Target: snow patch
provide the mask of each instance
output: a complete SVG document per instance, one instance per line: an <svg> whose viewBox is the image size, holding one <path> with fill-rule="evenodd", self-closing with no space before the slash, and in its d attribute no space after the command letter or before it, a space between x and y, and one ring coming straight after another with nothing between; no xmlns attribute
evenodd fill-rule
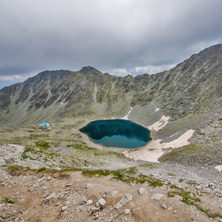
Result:
<svg viewBox="0 0 222 222"><path fill-rule="evenodd" d="M157 131L161 129L167 124L169 119L171 118L163 115L161 119L155 123L147 127L151 130Z"/></svg>
<svg viewBox="0 0 222 222"><path fill-rule="evenodd" d="M158 159L158 158L162 156L166 150L167 149L173 149L181 147L190 144L188 141L192 136L195 131L191 129L176 139L168 143L161 143L161 139L152 141L145 146L145 147L135 151L132 150L123 152L124 155L131 158L135 160L142 160L152 162L159 162Z"/></svg>

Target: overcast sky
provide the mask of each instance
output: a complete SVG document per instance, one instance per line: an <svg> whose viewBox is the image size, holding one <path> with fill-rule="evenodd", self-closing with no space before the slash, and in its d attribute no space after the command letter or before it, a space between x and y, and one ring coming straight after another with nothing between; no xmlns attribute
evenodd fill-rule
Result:
<svg viewBox="0 0 222 222"><path fill-rule="evenodd" d="M145 73L155 73L172 67L190 56L211 45L222 43L222 0L188 0L184 1L174 0L0 0L0 88L6 85L10 85L16 82L23 81L27 78L45 70L66 69L75 71L81 69L81 67L90 65L104 72L123 76L127 74L135 75Z"/></svg>

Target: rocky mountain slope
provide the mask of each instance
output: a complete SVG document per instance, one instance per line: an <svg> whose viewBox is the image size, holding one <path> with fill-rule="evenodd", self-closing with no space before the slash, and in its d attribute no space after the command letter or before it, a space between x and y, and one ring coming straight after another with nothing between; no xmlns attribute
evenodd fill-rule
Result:
<svg viewBox="0 0 222 222"><path fill-rule="evenodd" d="M221 164L222 112L222 45L215 45L204 50L199 53L192 56L169 71L165 71L154 75L145 74L134 77L129 75L125 77L119 77L111 75L107 73L104 74L92 67L83 67L79 72L74 72L66 70L50 71L45 71L21 83L6 87L0 90L0 122L1 126L28 126L34 124L38 124L44 120L50 121L53 123L64 121L68 123L74 119L84 120L85 121L98 118L122 117L132 108L129 118L138 123L148 126L161 119L163 115L170 117L169 123L163 128L157 132L153 131L151 137L161 139L164 143L177 138L189 129L196 130L191 140L193 144L197 144L197 147L189 147L181 152L191 155L190 148L196 154L200 144L203 149L201 153L205 153L203 158L199 156L199 162L204 163L208 163ZM182 158L180 152L174 155L168 156L162 160L170 160L181 161L188 163L191 158L187 159L185 154Z"/></svg>
<svg viewBox="0 0 222 222"><path fill-rule="evenodd" d="M35 123L36 120L41 121L47 117L52 119L56 117L70 117L86 115L94 116L109 115L121 115L125 113L129 106L140 106L144 108L153 102L160 108L162 112L174 119L178 119L193 114L200 114L221 108L222 88L221 82L222 78L222 45L216 45L206 49L199 53L191 56L190 58L179 64L173 69L153 75L146 74L137 76L133 78L132 76L120 77L104 74L92 67L83 67L80 71L76 72L62 70L58 71L45 71L29 79L22 83L17 84L5 88L0 91L0 98L1 114L0 123L6 125L15 125L31 123Z"/></svg>

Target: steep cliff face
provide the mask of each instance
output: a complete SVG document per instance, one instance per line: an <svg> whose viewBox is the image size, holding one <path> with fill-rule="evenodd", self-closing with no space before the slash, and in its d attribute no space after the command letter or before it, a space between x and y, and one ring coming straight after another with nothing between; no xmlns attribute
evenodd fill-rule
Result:
<svg viewBox="0 0 222 222"><path fill-rule="evenodd" d="M21 83L0 90L0 121L1 125L7 125L34 124L45 119L54 120L60 118L66 118L82 116L94 117L99 116L120 116L125 114L130 106L146 110L149 105L154 105L159 107L162 113L171 117L171 120L178 120L186 117L190 115L202 114L214 111L218 113L221 109L222 91L222 45L216 45L202 51L179 64L173 69L153 75L145 74L134 77L130 76L120 77L104 74L92 67L83 67L79 72L74 72L66 70L50 71L45 71Z"/></svg>

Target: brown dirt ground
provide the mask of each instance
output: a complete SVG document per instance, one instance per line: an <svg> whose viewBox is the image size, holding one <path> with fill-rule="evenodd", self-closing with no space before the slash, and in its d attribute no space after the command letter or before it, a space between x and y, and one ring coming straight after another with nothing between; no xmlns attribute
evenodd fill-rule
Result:
<svg viewBox="0 0 222 222"><path fill-rule="evenodd" d="M182 203L179 196L169 197L167 195L169 188L166 186L156 188L148 186L148 184L143 184L127 183L114 179L109 176L84 176L79 172L74 172L58 173L51 176L41 174L35 175L22 175L18 174L10 175L5 170L1 169L0 180L0 221L30 221L34 222L69 221L119 221L163 222L179 222L195 221L204 222L212 220L203 213L192 206ZM85 200L93 200L93 206L101 196L107 201L106 206L95 215L90 214L92 206L79 205L80 201ZM202 194L201 199L201 205L212 209L217 212L221 211L220 206L221 204L215 199L206 194ZM124 206L118 209L113 208L115 205L127 192L133 196L133 200L128 203ZM163 194L163 198L159 201L150 199L154 193L159 193ZM13 204L5 203L5 197L16 202ZM139 187L145 188L144 194L139 194ZM130 209L131 213L127 215L124 214L124 209ZM160 206L163 202L167 205L168 209L164 209ZM62 212L61 208L67 205L67 209ZM50 194L55 194L51 199ZM220 221L218 218L213 221Z"/></svg>

